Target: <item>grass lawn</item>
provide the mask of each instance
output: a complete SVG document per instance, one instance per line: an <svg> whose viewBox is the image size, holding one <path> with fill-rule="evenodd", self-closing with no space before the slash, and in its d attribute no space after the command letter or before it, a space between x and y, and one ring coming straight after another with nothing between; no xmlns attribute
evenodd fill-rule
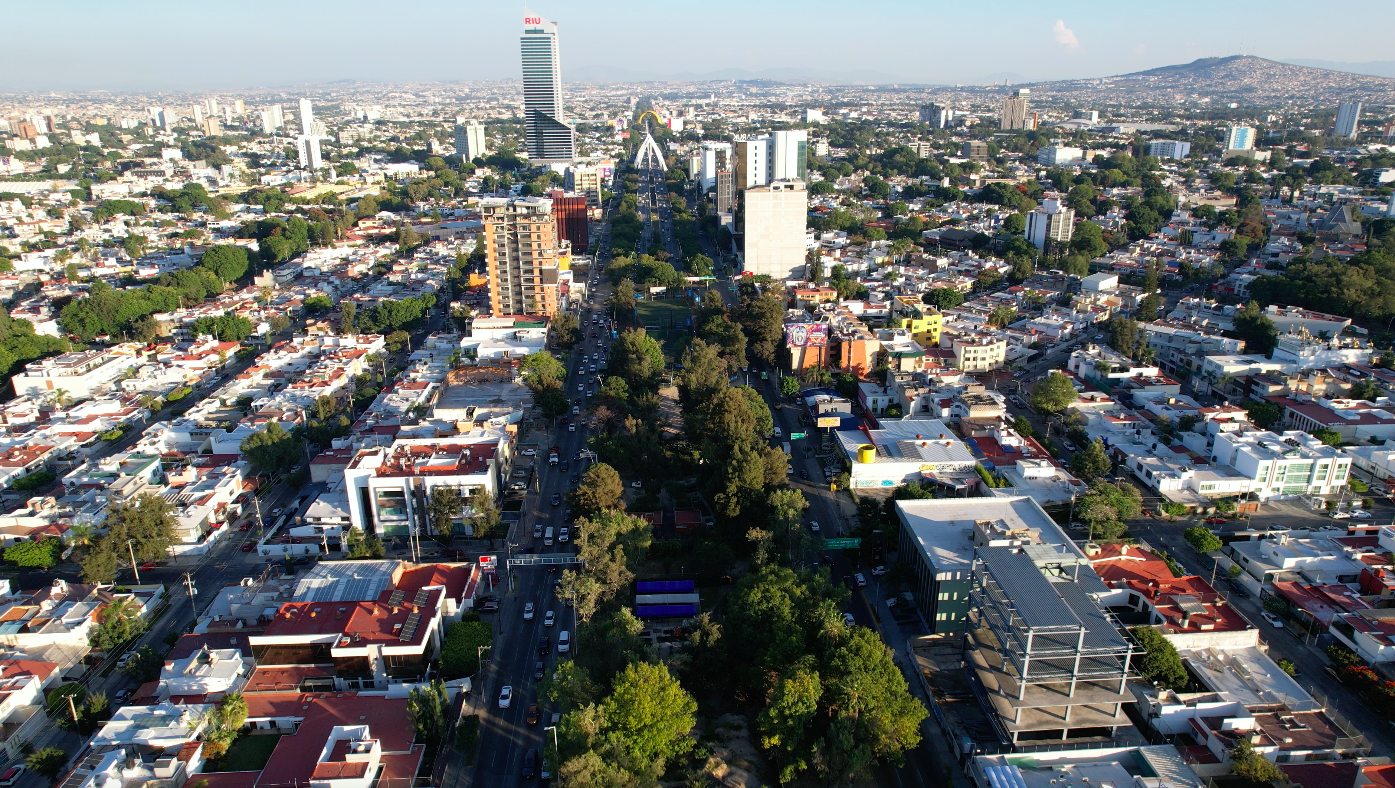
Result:
<svg viewBox="0 0 1395 788"><path fill-rule="evenodd" d="M264 768L282 734L258 734L256 735L244 735L236 739L222 758L208 762L204 770L208 772L258 771Z"/></svg>
<svg viewBox="0 0 1395 788"><path fill-rule="evenodd" d="M647 300L637 302L637 310L640 324L644 326L657 326L662 330L682 326L692 315L691 309L685 299L662 299L653 301Z"/></svg>

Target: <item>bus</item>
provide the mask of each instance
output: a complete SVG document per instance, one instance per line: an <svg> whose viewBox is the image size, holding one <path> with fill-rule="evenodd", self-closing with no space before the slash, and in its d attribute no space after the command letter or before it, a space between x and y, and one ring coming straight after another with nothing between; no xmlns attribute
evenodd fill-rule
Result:
<svg viewBox="0 0 1395 788"><path fill-rule="evenodd" d="M554 543L554 528L550 526L546 528L544 535L544 546L552 546Z"/></svg>

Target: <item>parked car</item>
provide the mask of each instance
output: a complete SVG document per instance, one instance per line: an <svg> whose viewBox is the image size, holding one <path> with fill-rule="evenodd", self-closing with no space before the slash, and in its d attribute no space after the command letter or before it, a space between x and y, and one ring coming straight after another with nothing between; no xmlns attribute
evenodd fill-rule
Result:
<svg viewBox="0 0 1395 788"><path fill-rule="evenodd" d="M526 751L522 764L522 769L521 774L524 779L532 779L536 774L538 758L538 749L531 748Z"/></svg>
<svg viewBox="0 0 1395 788"><path fill-rule="evenodd" d="M132 690L128 688L123 688L116 691L113 696L113 700L118 704L122 704L129 700L132 694Z"/></svg>
<svg viewBox="0 0 1395 788"><path fill-rule="evenodd" d="M536 524L534 528L533 535L534 538L541 538L543 535L543 526L540 524Z"/></svg>
<svg viewBox="0 0 1395 788"><path fill-rule="evenodd" d="M1351 519L1352 515L1351 513L1342 511L1338 511L1331 514L1331 519Z"/></svg>
<svg viewBox="0 0 1395 788"><path fill-rule="evenodd" d="M527 707L525 719L527 725L537 725L540 717L540 707L538 703L532 703Z"/></svg>
<svg viewBox="0 0 1395 788"><path fill-rule="evenodd" d="M242 524L239 528L239 531L248 531L250 528L250 522Z"/></svg>
<svg viewBox="0 0 1395 788"><path fill-rule="evenodd" d="M535 603L531 602L526 602L523 614L524 621L530 621L534 619L535 615Z"/></svg>
<svg viewBox="0 0 1395 788"><path fill-rule="evenodd" d="M27 770L26 764L16 764L6 769L3 774L0 774L0 786L11 786L15 785Z"/></svg>
<svg viewBox="0 0 1395 788"><path fill-rule="evenodd" d="M854 581L857 587L867 587L867 582L866 577L861 573L856 573L854 576Z"/></svg>
<svg viewBox="0 0 1395 788"><path fill-rule="evenodd" d="M1373 516L1371 512L1364 510L1356 510L1351 513L1353 518L1360 519L1368 519Z"/></svg>
<svg viewBox="0 0 1395 788"><path fill-rule="evenodd" d="M521 451L520 454L524 456L535 456L537 453L536 449L530 448Z"/></svg>
<svg viewBox="0 0 1395 788"><path fill-rule="evenodd" d="M570 648L570 635L568 630L562 630L559 634L557 645L557 649L559 653L567 653Z"/></svg>
<svg viewBox="0 0 1395 788"><path fill-rule="evenodd" d="M545 613L543 623L545 627L550 627L555 625L555 611L550 610Z"/></svg>
<svg viewBox="0 0 1395 788"><path fill-rule="evenodd" d="M244 543L241 548L241 552L250 552L255 547L255 543L249 541Z"/></svg>
<svg viewBox="0 0 1395 788"><path fill-rule="evenodd" d="M1212 517L1204 521L1208 524L1216 525L1223 524L1228 522L1226 518L1222 517Z"/></svg>
<svg viewBox="0 0 1395 788"><path fill-rule="evenodd" d="M1280 617L1268 611L1261 611L1261 617L1271 625L1277 628L1284 628L1284 623Z"/></svg>
<svg viewBox="0 0 1395 788"><path fill-rule="evenodd" d="M504 685L501 689L498 699L498 707L501 709L508 709L511 705L513 694L513 690L511 685Z"/></svg>
<svg viewBox="0 0 1395 788"><path fill-rule="evenodd" d="M888 571L886 567L879 565L871 570L871 574L874 576L881 576L887 574Z"/></svg>

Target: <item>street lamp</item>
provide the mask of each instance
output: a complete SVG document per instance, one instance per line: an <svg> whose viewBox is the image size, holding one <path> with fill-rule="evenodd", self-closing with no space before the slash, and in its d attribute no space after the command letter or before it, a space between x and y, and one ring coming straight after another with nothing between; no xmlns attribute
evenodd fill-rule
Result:
<svg viewBox="0 0 1395 788"><path fill-rule="evenodd" d="M554 750L558 749L559 745L558 746L557 730L556 726L546 726L543 731L551 731L553 735L554 743Z"/></svg>
<svg viewBox="0 0 1395 788"><path fill-rule="evenodd" d="M477 671L482 668L482 650L491 649L492 645L481 645L477 647Z"/></svg>

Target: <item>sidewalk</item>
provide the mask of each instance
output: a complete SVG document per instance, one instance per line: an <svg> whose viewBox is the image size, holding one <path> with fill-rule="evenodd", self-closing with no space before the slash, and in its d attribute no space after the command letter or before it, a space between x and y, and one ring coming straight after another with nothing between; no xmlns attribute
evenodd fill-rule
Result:
<svg viewBox="0 0 1395 788"><path fill-rule="evenodd" d="M973 788L973 785L958 764L958 758L950 745L949 735L940 725L931 707L930 690L917 668L911 638L902 634L900 626L891 615L881 615L882 601L886 598L880 577L867 587L878 595L875 603L864 590L863 597L871 608L879 636L893 652L893 657L907 682L909 690L926 708L927 716L920 726L922 737L921 747L933 765L937 777L949 780L947 788ZM925 623L919 622L918 626L923 632Z"/></svg>

